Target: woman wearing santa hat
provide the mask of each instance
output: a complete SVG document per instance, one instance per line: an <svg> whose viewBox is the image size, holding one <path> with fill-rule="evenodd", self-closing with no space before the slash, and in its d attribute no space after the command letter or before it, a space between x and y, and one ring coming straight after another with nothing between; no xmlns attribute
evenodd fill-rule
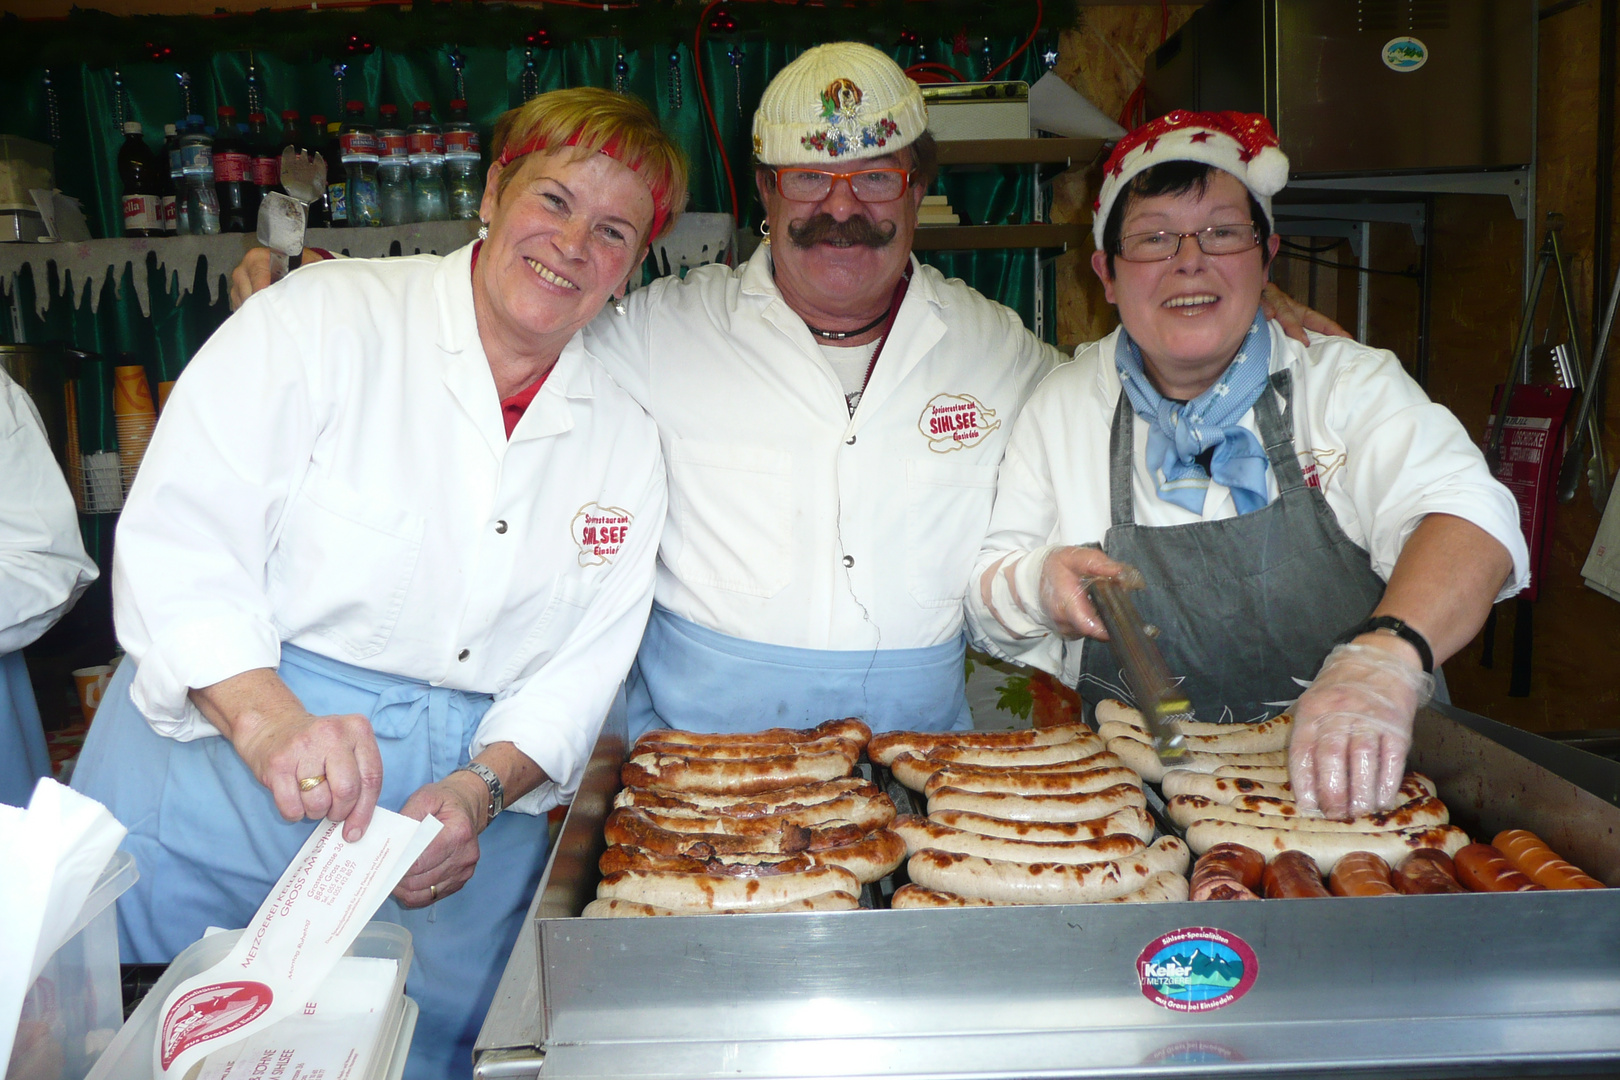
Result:
<svg viewBox="0 0 1620 1080"><path fill-rule="evenodd" d="M1259 296L1278 246L1269 199L1286 184L1288 164L1265 117L1176 111L1123 138L1108 161L1096 206L1093 265L1123 325L1047 377L1020 414L1001 469L995 511L969 594L969 619L977 644L995 654L1052 671L1093 701L1126 695L1085 590L1088 577L1135 565L1147 582L1135 599L1200 720L1250 721L1293 708L1290 773L1299 803L1338 816L1388 807L1401 781L1415 712L1433 693L1436 667L1476 634L1494 601L1519 591L1528 581L1528 559L1515 505L1453 414L1427 398L1393 354L1333 336L1294 342L1260 312Z"/></svg>

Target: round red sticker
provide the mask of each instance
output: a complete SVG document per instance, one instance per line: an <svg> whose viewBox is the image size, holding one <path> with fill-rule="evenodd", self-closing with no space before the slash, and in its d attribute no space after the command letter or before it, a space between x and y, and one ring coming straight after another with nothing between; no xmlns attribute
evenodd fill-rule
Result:
<svg viewBox="0 0 1620 1080"><path fill-rule="evenodd" d="M1137 958L1137 974L1143 995L1154 1003L1171 1011L1198 1013L1222 1008L1242 998L1256 982L1259 966L1255 952L1241 937L1215 927L1191 927L1174 930L1149 942Z"/></svg>

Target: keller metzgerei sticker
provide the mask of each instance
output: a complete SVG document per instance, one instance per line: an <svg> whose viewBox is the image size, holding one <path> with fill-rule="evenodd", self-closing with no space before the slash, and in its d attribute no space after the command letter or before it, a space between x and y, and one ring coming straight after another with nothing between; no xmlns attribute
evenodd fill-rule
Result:
<svg viewBox="0 0 1620 1080"><path fill-rule="evenodd" d="M1223 1008L1244 996L1256 982L1259 965L1253 949L1241 937L1218 928L1192 927L1174 930L1149 942L1137 958L1137 975L1143 995L1155 1004L1173 1011L1197 1013Z"/></svg>

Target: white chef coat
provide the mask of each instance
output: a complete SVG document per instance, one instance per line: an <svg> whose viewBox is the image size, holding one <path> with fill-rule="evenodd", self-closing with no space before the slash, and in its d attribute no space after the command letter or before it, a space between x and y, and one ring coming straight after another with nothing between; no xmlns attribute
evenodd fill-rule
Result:
<svg viewBox="0 0 1620 1080"><path fill-rule="evenodd" d="M1491 475L1480 451L1451 411L1430 401L1392 353L1342 338L1311 334L1309 347L1290 339L1273 320L1270 371L1291 371L1293 439L1307 483L1320 487L1344 534L1368 552L1372 569L1386 582L1408 537L1426 514L1444 513L1468 520L1498 540L1511 554L1514 569L1499 598L1514 595L1529 581L1529 557L1513 495ZM1108 438L1122 385L1113 359L1119 330L1077 350L1074 362L1057 369L1038 387L1020 417L1004 462L992 523L973 576L1010 553L1046 546L1101 543L1110 525ZM995 619L977 586L968 592L968 620L973 643L997 656L1040 667L1074 684L1084 643L1046 634L1015 638ZM1234 517L1237 513L1228 487L1211 481L1201 515L1159 497L1153 471L1146 462L1147 422L1134 416L1132 489L1137 524L1169 526ZM1277 479L1268 468L1268 503L1277 499ZM1259 437L1252 408L1239 423Z"/></svg>
<svg viewBox="0 0 1620 1080"><path fill-rule="evenodd" d="M158 733L184 740L218 733L187 699L187 692L254 668L276 668L282 641L359 667L495 696L470 751L509 740L554 778L510 808L537 814L571 793L639 641L651 599L654 556L665 513L664 472L653 423L601 369L576 334L508 440L473 309L470 245L449 255L321 262L252 297L205 345L177 381L118 527L113 586L119 639L140 665L131 697Z"/></svg>
<svg viewBox="0 0 1620 1080"><path fill-rule="evenodd" d="M998 469L1014 417L1036 384L1063 357L1028 333L1014 312L913 258L913 278L867 388L852 418L840 380L801 318L790 309L775 286L768 243L740 268L708 264L631 294L625 316L607 309L586 331L588 346L657 422L671 481L670 513L660 549L656 601L676 615L721 633L767 644L822 650L919 648L948 642L962 632L962 596L990 515Z"/></svg>
<svg viewBox="0 0 1620 1080"><path fill-rule="evenodd" d="M67 612L98 575L97 568L84 551L74 500L50 447L38 411L26 392L0 369L0 657L30 645Z"/></svg>

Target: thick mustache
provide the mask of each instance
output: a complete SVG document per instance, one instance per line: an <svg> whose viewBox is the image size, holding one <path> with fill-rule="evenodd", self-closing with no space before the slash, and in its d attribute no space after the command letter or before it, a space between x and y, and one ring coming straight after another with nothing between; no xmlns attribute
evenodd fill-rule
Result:
<svg viewBox="0 0 1620 1080"><path fill-rule="evenodd" d="M798 224L790 224L787 231L792 242L801 249L825 242L840 246L864 246L876 249L886 246L893 241L896 231L895 222L884 222L881 226L862 216L855 216L841 222L824 212Z"/></svg>

